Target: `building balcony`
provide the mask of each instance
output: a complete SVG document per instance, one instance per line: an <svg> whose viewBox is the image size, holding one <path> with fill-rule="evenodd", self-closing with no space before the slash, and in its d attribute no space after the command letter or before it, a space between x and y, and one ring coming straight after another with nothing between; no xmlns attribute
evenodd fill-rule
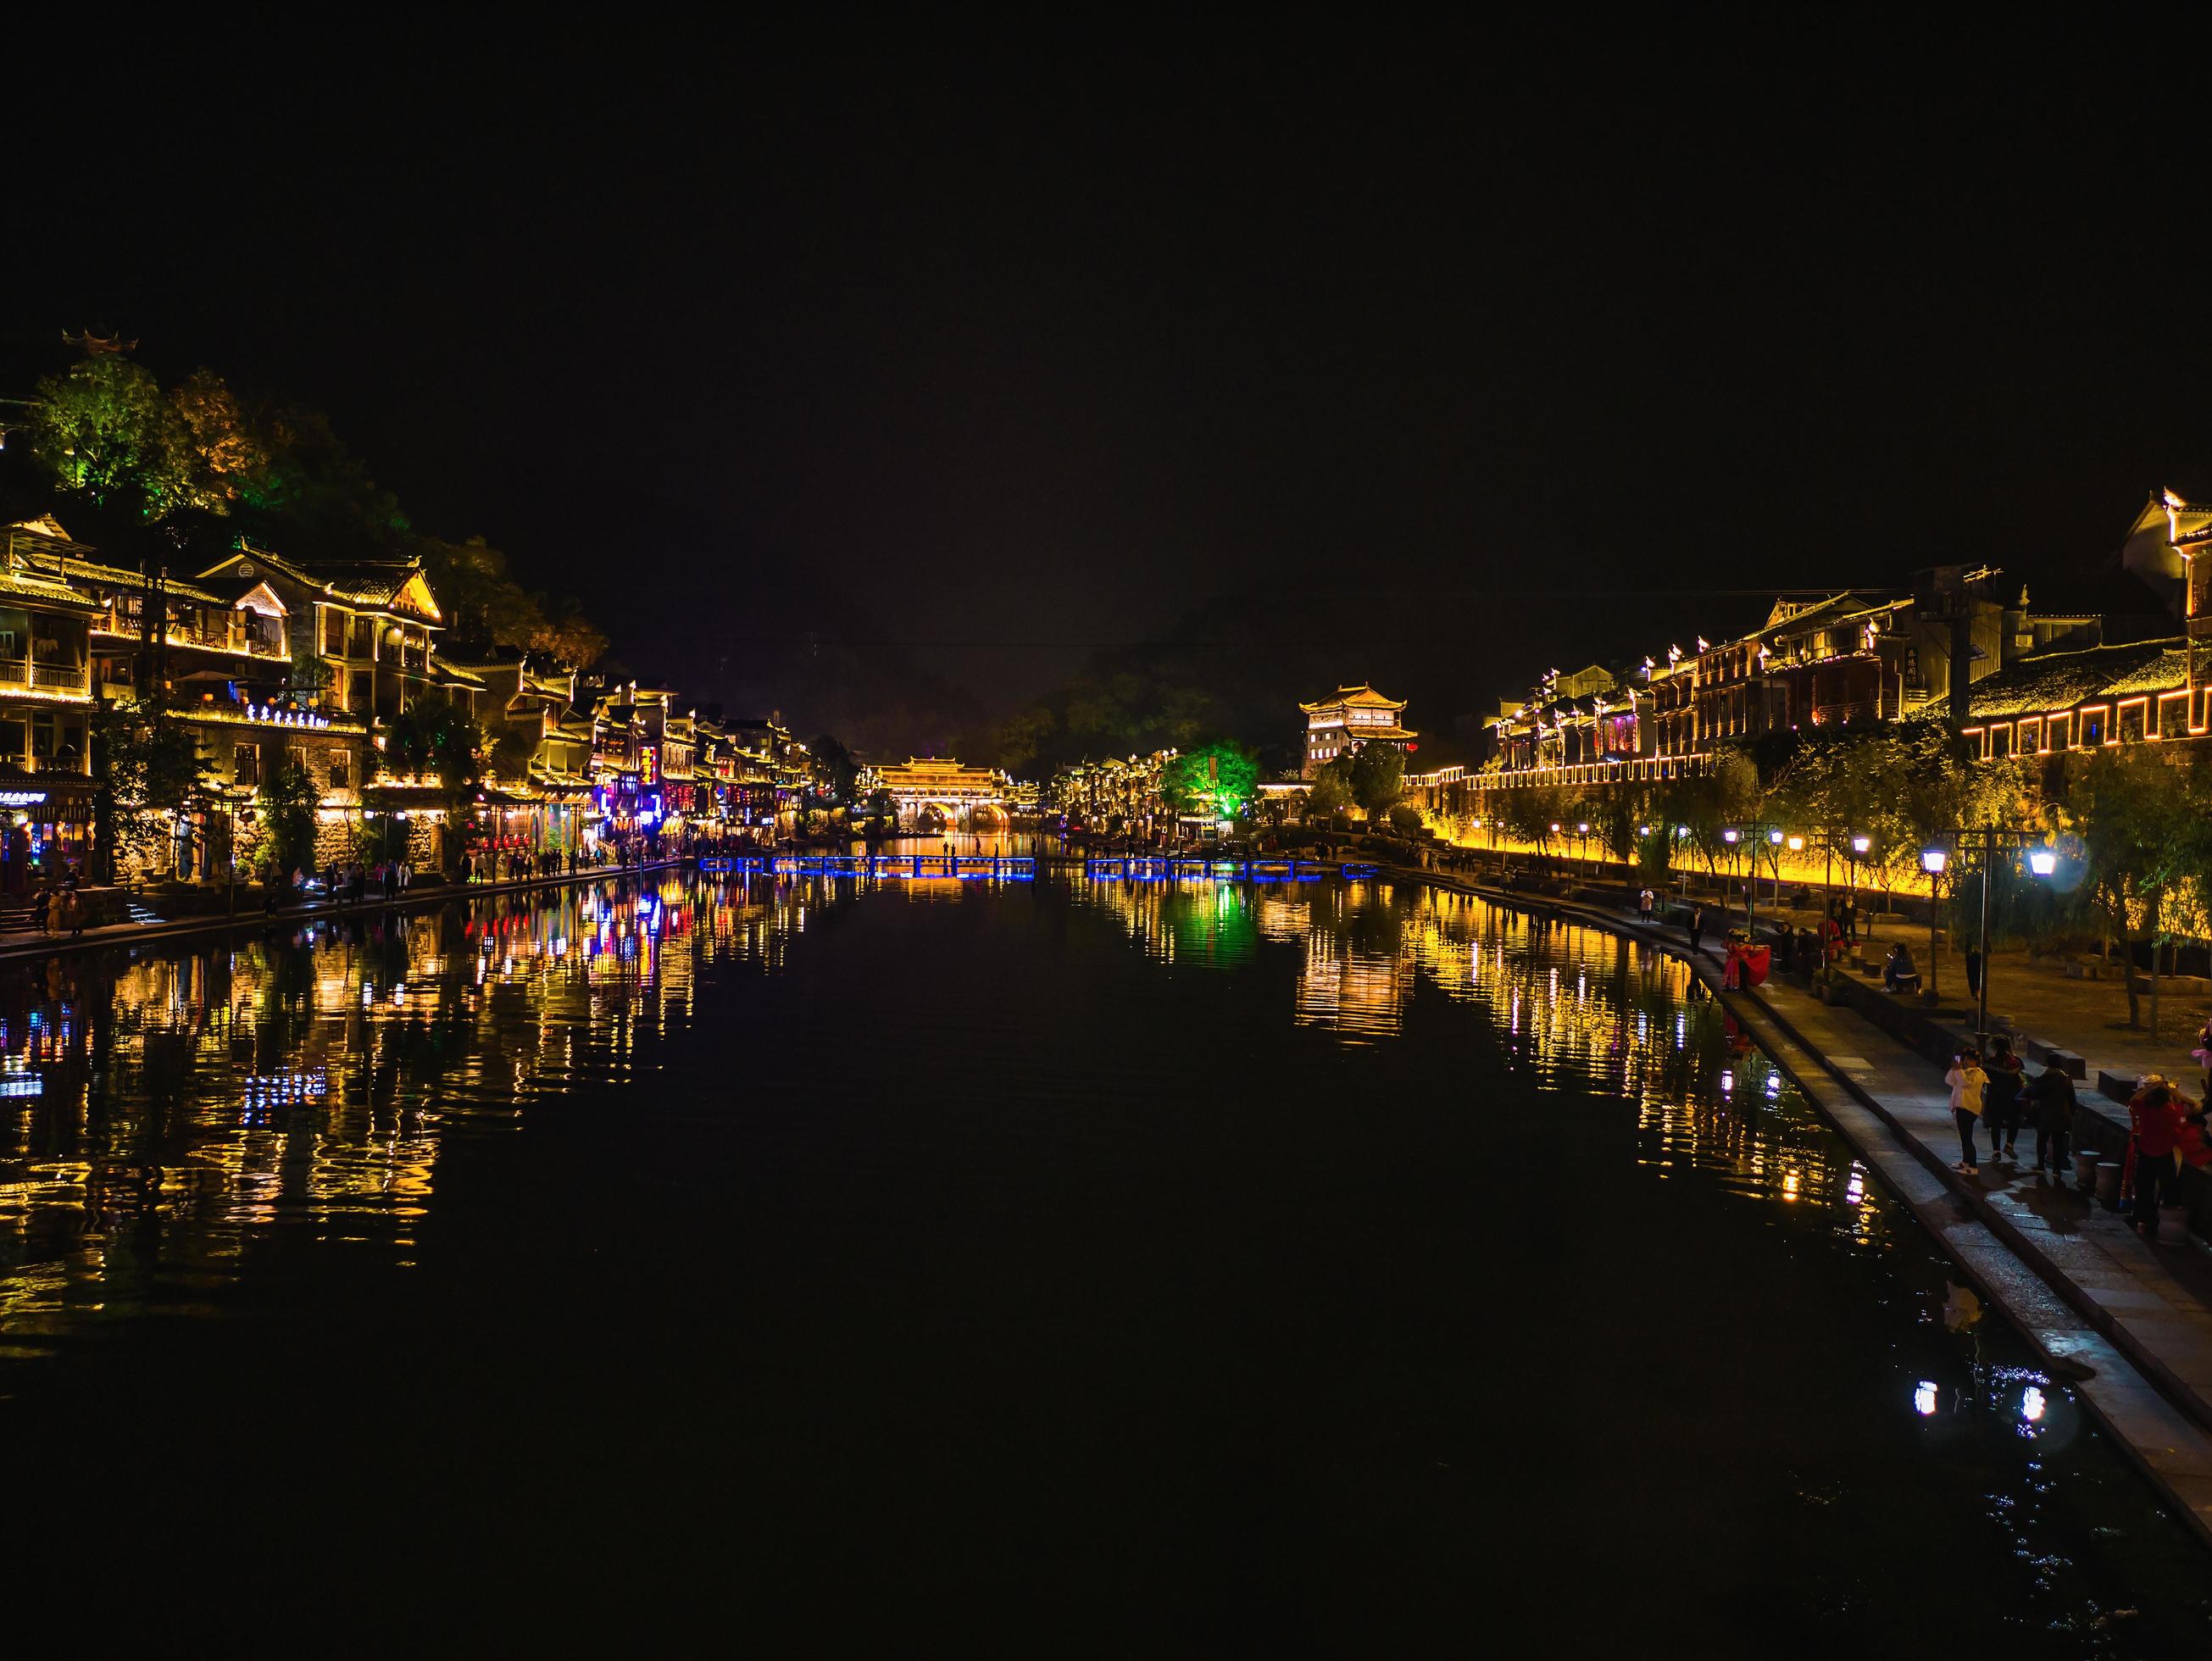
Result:
<svg viewBox="0 0 2212 1661"><path fill-rule="evenodd" d="M69 665L0 659L0 695L48 696L63 698L88 698L90 684L88 664Z"/></svg>
<svg viewBox="0 0 2212 1661"><path fill-rule="evenodd" d="M289 652L279 627L273 637L227 615L221 618L202 623L173 623L165 630L164 640L172 648L204 650L276 660L289 660ZM91 627L94 635L137 641L142 638L137 619L109 613L94 618Z"/></svg>

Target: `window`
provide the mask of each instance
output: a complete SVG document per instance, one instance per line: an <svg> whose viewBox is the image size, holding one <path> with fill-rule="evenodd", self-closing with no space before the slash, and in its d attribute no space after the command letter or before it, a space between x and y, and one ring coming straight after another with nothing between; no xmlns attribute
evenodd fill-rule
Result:
<svg viewBox="0 0 2212 1661"><path fill-rule="evenodd" d="M2004 759L2011 754L2013 733L2011 726L2008 724L1993 727L1988 735L1988 757L1992 759Z"/></svg>
<svg viewBox="0 0 2212 1661"><path fill-rule="evenodd" d="M346 691L345 709L356 712L366 712L371 707L373 672L366 670L351 671Z"/></svg>
<svg viewBox="0 0 2212 1661"><path fill-rule="evenodd" d="M347 655L360 660L374 659L374 623L373 618L357 615L351 618L349 649Z"/></svg>
<svg viewBox="0 0 2212 1661"><path fill-rule="evenodd" d="M330 787L334 789L349 788L351 782L351 756L347 751L341 749L332 752L330 757L328 778Z"/></svg>
<svg viewBox="0 0 2212 1661"><path fill-rule="evenodd" d="M239 786L249 788L258 786L259 780L258 755L258 746L251 741L240 741L234 747L233 760L234 782Z"/></svg>
<svg viewBox="0 0 2212 1661"><path fill-rule="evenodd" d="M2133 700L2121 706L2118 712L2117 730L2119 739L2123 744L2140 741L2144 738L2146 731L2147 700Z"/></svg>
<svg viewBox="0 0 2212 1661"><path fill-rule="evenodd" d="M0 721L0 755L10 758L20 758L24 755L27 733L25 723L20 720Z"/></svg>
<svg viewBox="0 0 2212 1661"><path fill-rule="evenodd" d="M2046 747L2052 750L2063 750L2070 747L2072 718L2069 715L2050 717L2046 723Z"/></svg>
<svg viewBox="0 0 2212 1661"><path fill-rule="evenodd" d="M2106 710L2103 706L2094 710L2084 710L2081 715L2081 743L2085 748L2101 745L2106 741Z"/></svg>
<svg viewBox="0 0 2212 1661"><path fill-rule="evenodd" d="M344 655L347 630L347 615L335 608L325 608L324 611L323 648L326 655L337 656Z"/></svg>
<svg viewBox="0 0 2212 1661"><path fill-rule="evenodd" d="M2158 734L2164 739L2183 739L2188 736L2189 697L2185 695L2160 698L2158 709Z"/></svg>
<svg viewBox="0 0 2212 1661"><path fill-rule="evenodd" d="M56 732L54 718L51 714L41 713L33 716L31 725L32 756L41 760L51 760L54 754L56 745Z"/></svg>

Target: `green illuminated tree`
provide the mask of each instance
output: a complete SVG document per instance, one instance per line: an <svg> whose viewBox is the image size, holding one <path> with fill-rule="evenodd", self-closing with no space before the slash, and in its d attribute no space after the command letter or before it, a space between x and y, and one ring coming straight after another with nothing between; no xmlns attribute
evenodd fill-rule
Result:
<svg viewBox="0 0 2212 1661"><path fill-rule="evenodd" d="M1227 742L1215 742L1174 757L1164 770L1162 790L1171 808L1178 813L1211 812L1220 817L1237 817L1256 791L1259 770L1256 757L1241 746Z"/></svg>
<svg viewBox="0 0 2212 1661"><path fill-rule="evenodd" d="M192 493L191 429L149 372L118 353L86 357L64 375L45 377L38 383L30 425L33 453L58 485L103 506L118 508L149 520L159 519L185 505Z"/></svg>

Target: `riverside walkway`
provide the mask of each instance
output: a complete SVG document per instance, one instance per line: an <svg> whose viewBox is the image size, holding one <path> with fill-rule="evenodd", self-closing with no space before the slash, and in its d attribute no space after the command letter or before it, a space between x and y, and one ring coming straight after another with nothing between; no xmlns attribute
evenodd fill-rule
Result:
<svg viewBox="0 0 2212 1661"><path fill-rule="evenodd" d="M1977 1286L2045 1354L2055 1376L2067 1379L2135 1461L2208 1541L2212 1541L2212 1260L2195 1240L2152 1245L2094 1201L2042 1182L2012 1163L1987 1160L1972 1177L1951 1171L1958 1143L1940 1068L1855 1012L1772 981L1751 992L1723 991L1718 946L1710 940L1692 956L1684 929L1583 903L1495 890L1464 875L1391 868L1385 874L1480 894L1504 904L1595 925L1685 958L1752 1036L1860 1152L1884 1183L1911 1208Z"/></svg>

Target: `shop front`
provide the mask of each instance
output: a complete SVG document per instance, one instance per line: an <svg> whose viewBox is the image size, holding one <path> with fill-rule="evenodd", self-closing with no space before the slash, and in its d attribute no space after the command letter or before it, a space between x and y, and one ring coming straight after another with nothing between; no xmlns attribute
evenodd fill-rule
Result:
<svg viewBox="0 0 2212 1661"><path fill-rule="evenodd" d="M27 892L40 879L57 880L73 870L88 877L92 832L94 781L84 775L59 771L33 773L13 768L0 768L0 824L5 824L4 837L0 837L0 887L12 896Z"/></svg>

